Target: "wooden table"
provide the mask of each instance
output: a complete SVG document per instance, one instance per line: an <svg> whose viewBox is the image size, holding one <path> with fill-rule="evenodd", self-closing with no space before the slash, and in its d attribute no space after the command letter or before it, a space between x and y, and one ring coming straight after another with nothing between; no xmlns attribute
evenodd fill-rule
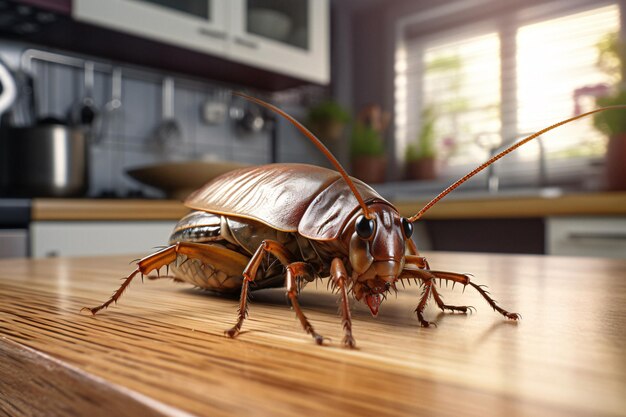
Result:
<svg viewBox="0 0 626 417"><path fill-rule="evenodd" d="M488 285L502 305L523 314L522 322L507 322L494 313L472 289L441 290L448 302L475 305L479 311L471 316L442 314L431 306L426 313L439 324L437 328L420 329L412 312L417 301L418 288L411 286L383 304L376 320L361 305L354 307L354 332L360 349L351 351L338 347L342 336L335 297L322 286L305 288L301 298L302 305L319 332L332 339L330 346L318 347L304 334L279 289L254 294L245 331L236 341L225 338L221 332L233 323L237 301L211 296L165 280L134 284L118 305L95 317L78 314L80 307L104 300L119 283L119 278L130 270L127 257L0 261L0 415L178 416L195 415L218 416L243 415L278 416L310 415L437 416L626 416L626 261L525 256L479 255L435 253L428 255L433 268L475 273L475 280Z"/></svg>

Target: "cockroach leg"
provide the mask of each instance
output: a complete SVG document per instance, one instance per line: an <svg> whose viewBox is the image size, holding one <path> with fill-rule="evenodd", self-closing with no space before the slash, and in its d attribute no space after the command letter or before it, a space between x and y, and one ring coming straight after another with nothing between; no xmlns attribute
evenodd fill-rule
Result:
<svg viewBox="0 0 626 417"><path fill-rule="evenodd" d="M408 239L407 242L407 250L410 255L420 256L419 255L419 253L417 247L415 243L412 239Z"/></svg>
<svg viewBox="0 0 626 417"><path fill-rule="evenodd" d="M430 297L432 289L434 288L433 280L429 279L424 281L424 284L421 298L415 311L422 327L429 327L432 325L436 327L436 323L426 321L423 316L423 312L427 304L428 298Z"/></svg>
<svg viewBox="0 0 626 417"><path fill-rule="evenodd" d="M343 346L350 348L356 348L356 342L352 335L352 328L350 308L347 292L346 285L349 276L342 261L338 258L334 258L331 264L331 278L337 285L341 294L341 305L340 309L342 317L342 323L344 331Z"/></svg>
<svg viewBox="0 0 626 417"><path fill-rule="evenodd" d="M233 338L237 336L240 332L243 322L248 315L248 302L249 300L248 295L249 279L243 279L242 284L240 299L240 304L238 309L237 320L236 324L231 328L224 332L227 337Z"/></svg>
<svg viewBox="0 0 626 417"><path fill-rule="evenodd" d="M185 282L185 281L181 279L174 276L166 275L160 275L156 276L152 275L147 275L144 277L151 281L165 279L170 279L174 281L174 282L181 283Z"/></svg>
<svg viewBox="0 0 626 417"><path fill-rule="evenodd" d="M437 288L433 285L431 289L433 297L438 306L441 310L445 312L447 310L454 312L456 311L464 313L475 311L475 307L471 306L462 306L446 305L443 301L441 296L436 289Z"/></svg>
<svg viewBox="0 0 626 417"><path fill-rule="evenodd" d="M521 319L520 313L512 313L498 306L496 301L491 298L487 291L484 290L481 286L470 281L470 275L443 271L436 271L411 268L405 268L400 275L398 279L412 279L417 278L426 283L427 280L438 279L459 283L465 287L465 286L469 285L477 290L489 304L493 309L501 314L505 317L512 320L517 320ZM469 306L465 308L469 310Z"/></svg>
<svg viewBox="0 0 626 417"><path fill-rule="evenodd" d="M302 311L297 298L298 293L297 284L297 280L306 279L310 276L311 270L311 266L304 262L295 262L290 264L286 268L286 279L287 295L299 320L307 334L310 334L318 345L323 344L324 338L316 332Z"/></svg>
<svg viewBox="0 0 626 417"><path fill-rule="evenodd" d="M231 328L224 332L226 336L233 338L239 334L244 321L248 315L248 290L249 282L255 280L257 275L258 269L263 261L265 256L270 254L274 256L286 267L291 263L293 256L288 249L278 242L270 240L263 240L257 249L242 273L243 279L240 299L240 303L238 311L236 324Z"/></svg>
<svg viewBox="0 0 626 417"><path fill-rule="evenodd" d="M498 306L496 301L489 296L488 292L483 289L482 286L476 284L472 282L468 283L477 290L489 304L493 309L501 314L507 318L513 320L517 320L521 319L521 315L518 313L512 313Z"/></svg>
<svg viewBox="0 0 626 417"><path fill-rule="evenodd" d="M254 281L257 271L263 260L263 257L266 253L275 256L285 267L295 260L290 251L283 245L277 241L269 240L263 240L257 249L244 270L243 273L244 278L251 281Z"/></svg>
<svg viewBox="0 0 626 417"><path fill-rule="evenodd" d="M408 265L413 265L419 268L424 269L429 269L429 266L427 261L425 257L414 255L405 255L405 264Z"/></svg>
<svg viewBox="0 0 626 417"><path fill-rule="evenodd" d="M137 268L127 276L122 284L105 303L93 308L87 307L83 307L80 311L88 311L94 315L99 311L107 308L110 304L115 303L121 296L130 284L135 276L139 274L143 277L151 272L171 263L176 261L178 255L185 255L189 257L201 258L203 253L206 249L206 245L199 244L195 243L179 242L141 259L137 263Z"/></svg>

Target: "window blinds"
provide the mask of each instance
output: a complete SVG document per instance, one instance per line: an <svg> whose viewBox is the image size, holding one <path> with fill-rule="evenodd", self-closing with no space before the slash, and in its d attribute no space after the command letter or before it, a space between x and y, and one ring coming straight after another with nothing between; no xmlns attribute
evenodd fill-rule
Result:
<svg viewBox="0 0 626 417"><path fill-rule="evenodd" d="M595 107L594 94L605 93L614 81L597 64L600 42L605 37L620 30L620 13L618 5L608 3L598 6L593 3L573 9L568 1L549 2L550 6L500 12L467 26L404 38L396 52L395 76L396 132L397 148L401 150L419 138L424 110L434 110L436 117L435 140L439 159L445 167L444 176L453 177L484 161L496 145L508 143L574 114L575 110L584 111ZM593 128L590 118L548 133L543 140L550 175L556 179L580 175L581 168L604 152L605 138ZM501 176L524 182L537 177L539 144L528 144L498 167Z"/></svg>

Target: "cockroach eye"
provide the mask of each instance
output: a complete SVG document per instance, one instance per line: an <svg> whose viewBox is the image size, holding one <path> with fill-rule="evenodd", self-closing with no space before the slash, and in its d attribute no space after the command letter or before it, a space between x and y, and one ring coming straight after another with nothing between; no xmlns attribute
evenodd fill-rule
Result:
<svg viewBox="0 0 626 417"><path fill-rule="evenodd" d="M402 218L402 225L404 234L406 239L410 239L413 233L413 227L412 223L405 218Z"/></svg>
<svg viewBox="0 0 626 417"><path fill-rule="evenodd" d="M369 239L373 234L375 225L374 220L366 218L366 217L362 215L357 218L355 226L356 232L359 237L363 239Z"/></svg>

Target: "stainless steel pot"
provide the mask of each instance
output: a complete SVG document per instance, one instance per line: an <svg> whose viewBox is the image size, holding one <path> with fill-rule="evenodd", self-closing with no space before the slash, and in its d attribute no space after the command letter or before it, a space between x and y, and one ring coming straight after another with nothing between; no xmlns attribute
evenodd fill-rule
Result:
<svg viewBox="0 0 626 417"><path fill-rule="evenodd" d="M85 195L88 187L88 145L87 136L84 130L55 123L45 123L32 127L9 127L3 128L0 137L2 149L0 153L4 156L5 194L12 196L39 197L75 197Z"/></svg>

